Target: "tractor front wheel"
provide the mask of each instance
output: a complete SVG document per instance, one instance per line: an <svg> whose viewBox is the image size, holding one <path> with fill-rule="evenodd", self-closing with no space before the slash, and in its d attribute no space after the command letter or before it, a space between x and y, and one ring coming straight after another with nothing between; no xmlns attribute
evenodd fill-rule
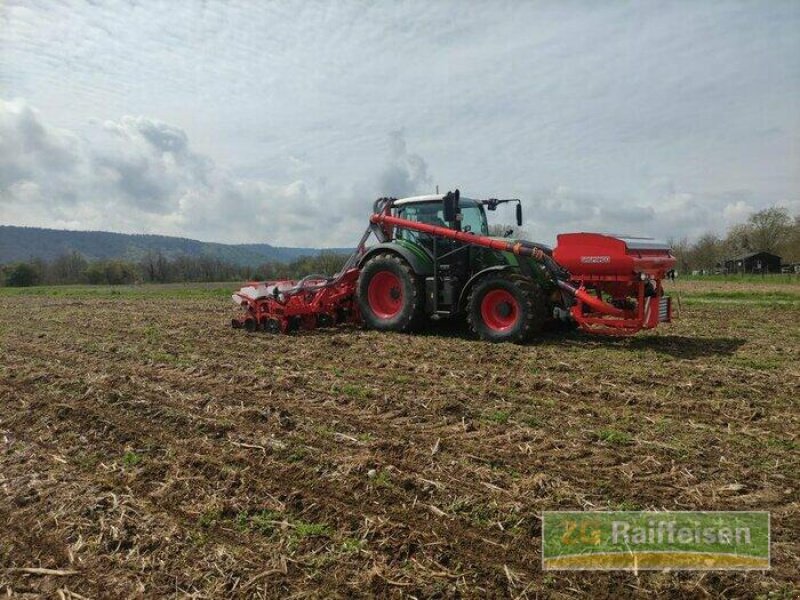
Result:
<svg viewBox="0 0 800 600"><path fill-rule="evenodd" d="M358 302L363 320L367 327L387 331L408 331L416 325L422 315L424 298L422 292L422 285L419 278L402 258L393 254L379 254L366 262L360 272L358 283Z"/></svg>
<svg viewBox="0 0 800 600"><path fill-rule="evenodd" d="M481 339L494 342L524 342L532 334L540 331L546 317L546 304L541 289L535 281L517 274L499 273L490 275L479 281L471 290L467 305L467 318L471 328Z"/></svg>

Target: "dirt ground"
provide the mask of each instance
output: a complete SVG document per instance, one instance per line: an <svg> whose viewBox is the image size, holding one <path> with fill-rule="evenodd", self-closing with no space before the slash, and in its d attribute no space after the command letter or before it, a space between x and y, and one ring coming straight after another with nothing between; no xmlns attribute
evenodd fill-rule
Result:
<svg viewBox="0 0 800 600"><path fill-rule="evenodd" d="M173 299L174 287L0 294L0 597L21 598L327 598L365 596L416 597L624 598L655 595L672 598L792 598L800 595L800 287L687 283L682 286L681 319L652 333L622 340L552 333L526 346L492 345L470 339L459 328L439 326L426 335L388 335L348 328L290 336L251 334L229 328L229 299L217 290L188 291ZM770 510L772 570L756 572L541 572L540 512L564 509Z"/></svg>

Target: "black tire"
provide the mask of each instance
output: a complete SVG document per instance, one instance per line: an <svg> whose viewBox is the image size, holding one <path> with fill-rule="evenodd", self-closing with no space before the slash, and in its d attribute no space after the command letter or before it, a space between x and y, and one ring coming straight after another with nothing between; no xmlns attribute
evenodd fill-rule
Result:
<svg viewBox="0 0 800 600"><path fill-rule="evenodd" d="M541 331L548 317L548 303L538 283L531 279L514 272L501 272L490 274L477 282L470 291L467 303L467 320L473 332L485 341L523 343L533 335Z"/></svg>
<svg viewBox="0 0 800 600"><path fill-rule="evenodd" d="M384 331L409 331L419 323L423 316L424 304L423 283L406 261L396 254L382 253L368 260L361 269L357 287L357 298L363 321L368 328Z"/></svg>

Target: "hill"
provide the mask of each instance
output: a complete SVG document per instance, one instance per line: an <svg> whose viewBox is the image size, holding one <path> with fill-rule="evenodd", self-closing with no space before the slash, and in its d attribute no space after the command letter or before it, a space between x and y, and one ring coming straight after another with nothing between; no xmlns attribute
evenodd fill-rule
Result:
<svg viewBox="0 0 800 600"><path fill-rule="evenodd" d="M211 257L242 266L256 266L265 262L288 262L300 257L317 254L322 250L314 248L298 248L273 246L268 244L222 244L168 236L127 234L99 231L76 231L0 225L0 264L39 258L48 261L75 250L89 260L118 258L137 261L150 251L158 251L168 258L179 256ZM329 251L347 253L351 249L335 248Z"/></svg>

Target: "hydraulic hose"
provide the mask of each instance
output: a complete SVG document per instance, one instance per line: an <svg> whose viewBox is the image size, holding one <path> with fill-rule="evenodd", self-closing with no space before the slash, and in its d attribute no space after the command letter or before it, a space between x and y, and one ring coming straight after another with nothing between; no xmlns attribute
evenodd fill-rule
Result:
<svg viewBox="0 0 800 600"><path fill-rule="evenodd" d="M566 282L561 280L556 280L557 285L563 290L600 313L618 317L625 317L624 311L590 294L584 289L577 289Z"/></svg>

